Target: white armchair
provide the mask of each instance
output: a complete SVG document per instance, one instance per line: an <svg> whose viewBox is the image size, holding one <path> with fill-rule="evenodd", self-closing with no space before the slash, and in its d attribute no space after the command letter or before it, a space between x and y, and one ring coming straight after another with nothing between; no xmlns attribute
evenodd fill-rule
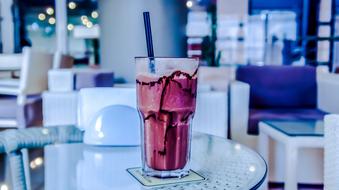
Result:
<svg viewBox="0 0 339 190"><path fill-rule="evenodd" d="M231 133L232 139L251 147L256 149L257 144L256 142L257 137L253 135L248 135L247 131L249 112L249 105L250 85L246 83L238 81L235 81L230 84L230 98L231 120ZM321 110L330 113L339 113L339 74L335 74L324 71L325 70L321 68L317 70L317 107Z"/></svg>
<svg viewBox="0 0 339 190"><path fill-rule="evenodd" d="M249 100L250 86L244 82L234 81L230 86L231 131L231 135L232 139L248 146L256 150L258 145L257 144L258 139L256 135L248 135L247 131L249 118ZM329 73L322 69L317 69L317 108L328 113L339 113L339 75ZM298 178L299 181L306 183L318 183L323 181L322 176L322 171L313 169L312 165L323 163L323 159L322 150L317 149L307 150L302 150L300 161L300 171ZM275 181L282 181L284 171L280 169L285 167L275 159L281 159L276 155L281 155L283 150L279 144L275 144L275 149L271 150L274 154L270 155L270 168L272 168L270 175L270 180Z"/></svg>
<svg viewBox="0 0 339 190"><path fill-rule="evenodd" d="M30 97L37 95L47 89L47 73L50 68L52 68L52 55L46 53L36 52L28 48L24 48L22 53L21 58L17 57L22 61L20 65L20 79L0 79L0 95L2 95L1 101L4 101L8 103L7 106L1 103L0 102L0 106L5 106L1 109L10 110L14 110L10 116L2 117L0 115L0 126L7 127L16 127L21 126L23 127L27 125L27 119L36 119L40 111L32 107L30 108L24 106L30 104L41 105L41 99L35 97L33 100ZM19 66L18 62L16 65Z"/></svg>

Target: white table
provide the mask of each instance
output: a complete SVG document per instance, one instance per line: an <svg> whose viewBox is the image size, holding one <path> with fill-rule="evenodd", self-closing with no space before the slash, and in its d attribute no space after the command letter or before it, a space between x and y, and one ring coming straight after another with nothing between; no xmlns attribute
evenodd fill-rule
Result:
<svg viewBox="0 0 339 190"><path fill-rule="evenodd" d="M98 189L102 190L115 189L133 190L145 188L131 176L125 169L129 168L141 166L141 161L140 147L113 147L91 146L80 143L76 144L61 144L49 145L45 147L45 185L44 189L49 190L74 189L77 190ZM195 171L207 178L205 181L185 184L180 184L151 188L154 189L160 189L173 190L178 189L182 190L203 189L221 189L230 190L255 189L259 188L266 176L267 170L266 163L257 153L246 147L226 139L200 133L194 133L192 144L192 157L191 168Z"/></svg>
<svg viewBox="0 0 339 190"><path fill-rule="evenodd" d="M284 145L285 149L285 185L285 189L292 190L297 190L297 174L298 150L301 148L323 148L324 144L323 133L323 126L322 122L313 120L300 120L298 121L265 121L259 123L259 128L260 130L258 148L259 152L267 162L269 158L269 140L271 139L280 143ZM268 187L268 179L264 183L263 187Z"/></svg>

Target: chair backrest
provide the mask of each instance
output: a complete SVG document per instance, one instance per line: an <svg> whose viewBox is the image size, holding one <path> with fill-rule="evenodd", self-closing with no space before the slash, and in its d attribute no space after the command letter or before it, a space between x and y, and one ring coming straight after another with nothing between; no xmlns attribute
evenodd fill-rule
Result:
<svg viewBox="0 0 339 190"><path fill-rule="evenodd" d="M244 66L238 68L236 74L236 79L249 84L250 86L250 107L253 108L316 108L317 104L317 94L316 71L316 67L306 66Z"/></svg>
<svg viewBox="0 0 339 190"><path fill-rule="evenodd" d="M20 68L22 64L22 60L23 56L22 54L0 54L0 63L1 67L4 67L4 65L8 66L10 68Z"/></svg>
<svg viewBox="0 0 339 190"><path fill-rule="evenodd" d="M199 91L197 95L196 111L193 120L193 130L196 131L222 137L227 138L227 92L205 91Z"/></svg>
<svg viewBox="0 0 339 190"><path fill-rule="evenodd" d="M24 48L23 51L23 55L21 72L20 79L19 89L19 93L25 95L37 94L47 90L48 86L48 70L52 68L53 61L53 57L51 54L32 51L30 48Z"/></svg>
<svg viewBox="0 0 339 190"><path fill-rule="evenodd" d="M105 107L112 105L122 105L129 106L136 109L136 93L135 88L107 88L103 87L101 88L85 88L80 90L78 97L78 110L77 114L78 124L79 128L84 129L89 123L95 114Z"/></svg>
<svg viewBox="0 0 339 190"><path fill-rule="evenodd" d="M74 58L71 56L62 54L60 51L56 51L58 52L55 52L53 59L53 69L68 68L72 68L74 63Z"/></svg>

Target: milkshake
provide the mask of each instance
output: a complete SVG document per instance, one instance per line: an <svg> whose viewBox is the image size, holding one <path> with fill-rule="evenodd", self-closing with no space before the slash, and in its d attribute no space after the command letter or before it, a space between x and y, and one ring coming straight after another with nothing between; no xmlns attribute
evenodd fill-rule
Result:
<svg viewBox="0 0 339 190"><path fill-rule="evenodd" d="M159 58L155 60L156 68L156 73L142 72L137 72L137 77L136 81L137 85L138 108L142 123L142 138L143 166L144 172L148 175L163 177L173 177L186 175L188 171L187 167L190 155L191 126L191 122L194 115L196 105L197 85L197 69L198 65L197 60L189 59L169 58ZM185 64L186 61L188 65L179 66Z"/></svg>

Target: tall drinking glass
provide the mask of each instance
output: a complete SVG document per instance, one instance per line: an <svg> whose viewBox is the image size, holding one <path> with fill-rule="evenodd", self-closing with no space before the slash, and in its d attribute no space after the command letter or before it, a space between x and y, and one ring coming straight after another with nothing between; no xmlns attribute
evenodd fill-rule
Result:
<svg viewBox="0 0 339 190"><path fill-rule="evenodd" d="M136 66L137 103L139 114L141 118L141 126L142 168L145 175L161 177L183 177L189 173L190 148L191 140L191 126L196 106L197 82L198 60L193 58L154 58L151 63L149 58L136 58Z"/></svg>

